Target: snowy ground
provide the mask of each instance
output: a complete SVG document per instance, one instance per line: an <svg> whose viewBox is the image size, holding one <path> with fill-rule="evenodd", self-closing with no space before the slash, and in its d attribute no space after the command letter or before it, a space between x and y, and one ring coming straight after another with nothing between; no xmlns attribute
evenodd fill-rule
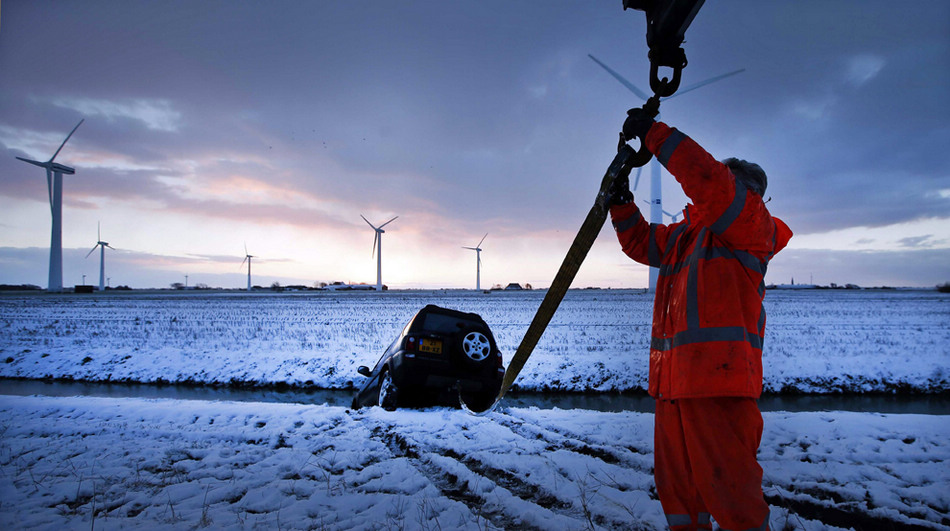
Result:
<svg viewBox="0 0 950 531"><path fill-rule="evenodd" d="M355 373L357 365L372 365L415 312L429 303L481 314L492 329L506 360L514 353L545 293L538 291L515 293L503 292L440 291L434 292L262 294L119 294L56 297L42 295L0 296L0 377L69 378L100 381L177 382L256 385L282 383L349 390L362 378ZM950 390L950 295L929 291L771 290L766 299L768 322L763 358L766 391L837 392L895 391L937 392ZM652 295L634 291L574 290L569 292L515 385L522 390L601 391L646 390Z"/></svg>
<svg viewBox="0 0 950 531"><path fill-rule="evenodd" d="M526 409L509 409L478 418L449 408L389 413L374 407L356 412L341 407L223 402L88 398L4 397L0 397L0 521L2 529L195 529L662 529L665 521L652 489L652 416L648 414ZM772 529L947 529L950 523L950 425L944 417L837 413L767 413L760 455L767 499L773 507Z"/></svg>
<svg viewBox="0 0 950 531"><path fill-rule="evenodd" d="M316 405L77 397L0 396L0 529L49 529L662 529L665 521L652 489L652 414L508 408L480 418L450 409L388 412ZM177 381L256 384L282 382L345 388L353 386L355 365L372 363L414 312L428 302L480 313L492 327L506 356L513 352L543 294L429 293L374 294L142 296L0 296L0 377L59 377L105 381ZM765 470L764 489L773 508L772 529L950 529L950 419L942 415L891 415L832 411L807 413L767 412L759 458ZM768 388L824 392L908 389L941 393L950 389L950 297L933 292L772 292L768 294L769 326L764 363ZM650 297L633 292L571 291L518 382L523 389L614 390L645 387Z"/></svg>

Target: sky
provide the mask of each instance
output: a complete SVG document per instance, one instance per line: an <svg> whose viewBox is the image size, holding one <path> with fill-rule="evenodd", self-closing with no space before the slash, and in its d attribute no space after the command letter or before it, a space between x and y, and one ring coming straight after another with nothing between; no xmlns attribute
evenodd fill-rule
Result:
<svg viewBox="0 0 950 531"><path fill-rule="evenodd" d="M646 91L649 87L644 15L615 1L346 2L6 1L0 7L0 283L47 285L51 220L44 171L14 158L49 159L73 127L85 120L55 160L77 170L64 178L63 238L64 285L98 282L99 252L87 256L100 237L105 241L108 284L162 288L176 282L234 288L246 285L245 247L253 256L253 284L376 283L374 232L360 216L378 225L398 215L382 235L383 283L392 288L475 288L477 243L482 239L481 287L512 282L548 287L595 197L627 110L643 103L588 57L590 53ZM796 233L788 247L771 261L766 282L930 287L950 281L950 3L915 1L911 9L882 1L796 1L756 2L720 0L705 3L687 33L683 87L741 68L744 72L662 103L661 118L692 137L719 159L734 156L759 163L769 175L769 209ZM608 222L575 280L574 287L646 287L648 270L623 255ZM688 200L670 175L663 173L663 207L677 212ZM651 197L646 177L634 191L638 201Z"/></svg>

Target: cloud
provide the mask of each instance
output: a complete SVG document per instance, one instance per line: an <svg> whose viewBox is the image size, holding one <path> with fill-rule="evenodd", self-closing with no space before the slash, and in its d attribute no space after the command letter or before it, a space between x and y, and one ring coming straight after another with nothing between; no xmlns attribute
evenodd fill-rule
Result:
<svg viewBox="0 0 950 531"><path fill-rule="evenodd" d="M868 54L862 54L849 59L846 71L846 78L848 82L855 86L859 86L863 85L876 77L884 67L886 63L885 59L879 56Z"/></svg>
<svg viewBox="0 0 950 531"><path fill-rule="evenodd" d="M641 102L586 57L591 52L644 88L648 70L641 14L595 3L569 3L545 6L495 0L453 6L437 0L369 7L356 3L283 2L279 11L252 3L237 5L189 4L173 10L137 0L108 7L95 3L59 5L53 19L41 2L10 3L0 43L0 156L0 207L47 222L45 172L15 160L15 156L47 159L82 116L87 119L58 159L78 169L65 186L65 205L93 229L99 215L141 228L135 237L151 246L169 226L197 234L175 251L225 252L206 245L254 231L293 234L293 242L364 229L359 213L375 220L400 215L399 231L418 230L421 249L464 233L473 244L486 232L533 240L546 231L574 232L589 208L601 176L615 153L616 133L627 109ZM909 250L944 247L950 204L950 128L947 18L950 3L931 0L897 18L889 2L833 3L805 0L803 4L707 2L689 33L684 86L742 67L746 72L663 104L663 120L688 133L718 158L733 155L760 162L770 174L771 208L810 249ZM663 173L664 207L673 212L686 201L674 179ZM532 268L560 262L559 250L534 253ZM636 194L649 198L650 179L644 178ZM0 226L26 226L1 216Z"/></svg>
<svg viewBox="0 0 950 531"><path fill-rule="evenodd" d="M59 98L52 101L53 105L75 110L85 115L94 117L100 116L110 121L122 119L130 119L142 122L148 129L166 132L175 132L180 129L182 114L174 109L168 100L124 99L119 101L85 98Z"/></svg>
<svg viewBox="0 0 950 531"><path fill-rule="evenodd" d="M934 240L932 234L925 234L927 235L903 238L897 241L897 243L900 247L911 248L932 248L944 246L948 243L946 239Z"/></svg>

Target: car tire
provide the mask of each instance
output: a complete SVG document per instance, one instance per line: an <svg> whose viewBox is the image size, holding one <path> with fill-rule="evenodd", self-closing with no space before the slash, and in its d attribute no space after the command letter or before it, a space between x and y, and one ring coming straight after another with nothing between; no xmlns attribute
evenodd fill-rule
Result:
<svg viewBox="0 0 950 531"><path fill-rule="evenodd" d="M394 411L397 406L398 389L395 384L389 370L384 370L380 377L380 385L377 400L377 404L384 409L388 411Z"/></svg>
<svg viewBox="0 0 950 531"><path fill-rule="evenodd" d="M497 394L483 393L460 393L458 399L462 402L464 402L464 406L477 413L480 413L485 411L494 404L494 402Z"/></svg>
<svg viewBox="0 0 950 531"><path fill-rule="evenodd" d="M470 329L463 332L460 341L460 350L462 354L463 360L470 363L479 364L485 363L491 359L492 347L490 339L483 331L476 329Z"/></svg>

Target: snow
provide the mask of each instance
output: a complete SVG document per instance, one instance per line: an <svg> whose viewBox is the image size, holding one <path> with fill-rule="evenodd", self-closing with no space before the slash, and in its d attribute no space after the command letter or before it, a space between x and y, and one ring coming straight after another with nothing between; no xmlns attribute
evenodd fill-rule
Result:
<svg viewBox="0 0 950 531"><path fill-rule="evenodd" d="M225 401L0 395L0 527L11 529L664 529L665 521L653 490L651 413L505 407L481 418L446 408L389 412L376 408L353 411L339 406ZM428 302L482 314L507 356L514 350L544 293L409 292L265 295L0 296L0 377L261 384L288 383L352 389L357 364L371 365L412 314ZM759 455L774 529L950 529L950 424L943 415L779 411L764 413L765 429ZM764 358L767 387L824 392L846 390L947 392L950 336L948 297L934 292L821 292L799 290L768 293L769 321ZM646 384L646 338L649 334L650 296L631 291L571 291L518 381L520 388L595 391L639 389Z"/></svg>
<svg viewBox="0 0 950 531"><path fill-rule="evenodd" d="M491 328L506 359L514 353L545 292L537 291L479 293L469 291L355 292L298 294L176 294L54 297L40 296L0 296L0 377L35 378L67 378L98 381L167 382L256 385L281 384L352 390L362 378L355 373L358 365L372 365L415 312L428 303L481 314ZM768 320L763 359L766 392L937 392L950 390L950 296L935 291L853 290L773 290L765 297ZM582 392L646 390L652 295L630 290L573 290L569 292L515 384L515 389Z"/></svg>
<svg viewBox="0 0 950 531"><path fill-rule="evenodd" d="M0 396L0 525L5 529L192 529L496 529L662 529L665 521L652 489L652 415L633 412L611 413L571 410L510 408L480 418L450 408L391 412L375 408L358 410L316 405L138 399ZM950 526L950 426L943 417L836 412L804 413L764 413L766 427L760 452L774 529L835 529L870 523L868 529L918 525L927 530Z"/></svg>

